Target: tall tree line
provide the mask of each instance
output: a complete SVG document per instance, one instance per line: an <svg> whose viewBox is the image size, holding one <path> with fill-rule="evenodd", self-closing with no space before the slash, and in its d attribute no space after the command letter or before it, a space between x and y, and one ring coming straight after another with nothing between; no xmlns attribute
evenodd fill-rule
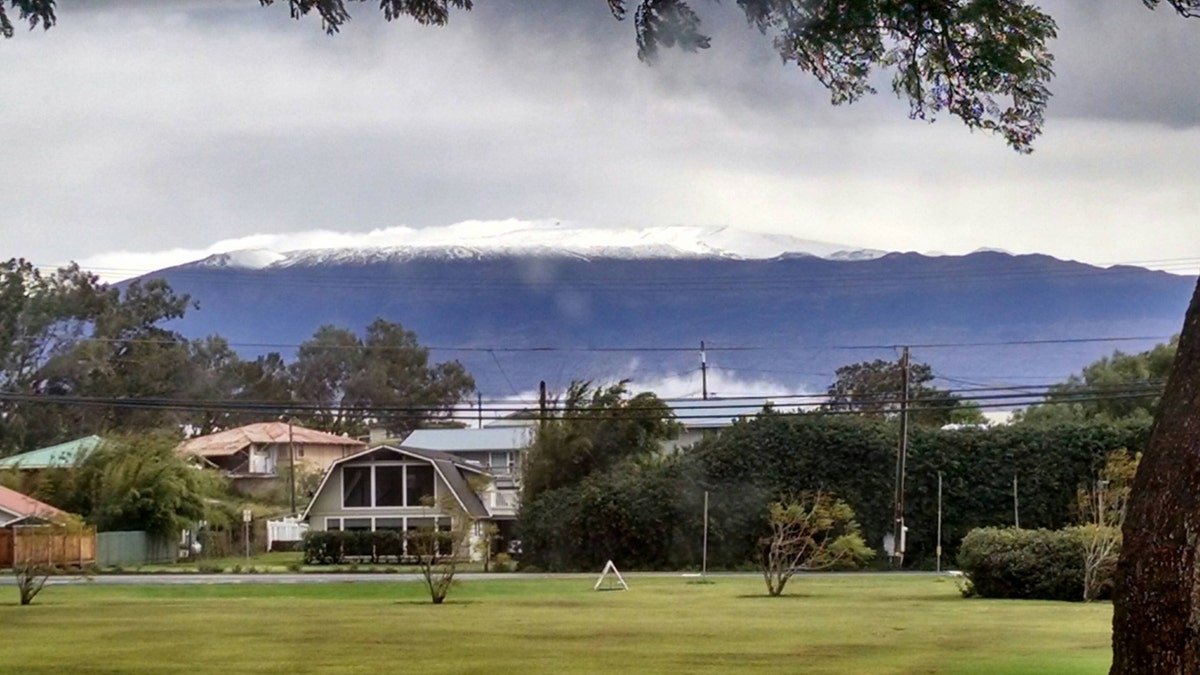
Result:
<svg viewBox="0 0 1200 675"><path fill-rule="evenodd" d="M290 413L298 423L338 433L359 434L376 425L398 434L444 416L475 388L473 379L458 362L433 363L413 332L379 318L361 336L348 329L325 325L300 347L290 364L279 352L244 361L220 335L190 341L168 325L196 306L187 295L176 294L163 280L133 281L118 289L74 265L46 273L21 258L0 263L0 455L12 454L94 433L114 433L166 428L203 433Z"/></svg>

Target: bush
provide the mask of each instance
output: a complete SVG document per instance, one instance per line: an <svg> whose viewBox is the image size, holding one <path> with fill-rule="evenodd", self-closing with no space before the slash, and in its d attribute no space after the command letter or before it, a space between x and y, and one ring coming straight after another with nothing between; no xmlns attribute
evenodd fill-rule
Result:
<svg viewBox="0 0 1200 675"><path fill-rule="evenodd" d="M1065 600L1080 601L1083 597L1084 563L1084 543L1077 527L1058 530L1026 530L1014 528L981 528L970 531L961 543L958 554L958 564L969 582L968 592L986 598Z"/></svg>
<svg viewBox="0 0 1200 675"><path fill-rule="evenodd" d="M375 531L310 531L305 533L302 544L304 555L304 563L310 565L343 564L349 559L364 560L374 564L387 561L400 562L404 555L404 537L401 532L389 530Z"/></svg>
<svg viewBox="0 0 1200 675"><path fill-rule="evenodd" d="M346 533L333 531L310 531L304 533L302 545L304 554L304 563L309 565L330 564L341 564L345 559L344 543Z"/></svg>

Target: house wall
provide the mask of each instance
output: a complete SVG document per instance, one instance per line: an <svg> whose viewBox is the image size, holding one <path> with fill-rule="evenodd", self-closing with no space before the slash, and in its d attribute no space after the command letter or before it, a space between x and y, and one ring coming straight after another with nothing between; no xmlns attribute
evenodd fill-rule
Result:
<svg viewBox="0 0 1200 675"><path fill-rule="evenodd" d="M425 506L347 507L343 506L343 469L347 467L364 466L397 466L402 465L432 467L432 463L409 459L400 459L376 461L369 458L365 458L337 466L325 482L322 490L316 497L308 513L308 521L311 530L320 531L327 530L327 518L411 518L410 527L430 525L434 517L445 517L449 515L439 506L429 507ZM444 498L453 498L452 493L434 468L434 501L439 502Z"/></svg>
<svg viewBox="0 0 1200 675"><path fill-rule="evenodd" d="M362 450L366 446L326 445L294 443L296 463L305 465L311 469L323 472L338 459ZM285 469L289 464L289 445L285 442L266 446L273 453L276 470Z"/></svg>
<svg viewBox="0 0 1200 675"><path fill-rule="evenodd" d="M366 446L296 444L296 458L298 462L303 462L310 467L322 471L326 470L333 462L344 457L362 451ZM284 444L280 457L286 461L288 447Z"/></svg>
<svg viewBox="0 0 1200 675"><path fill-rule="evenodd" d="M18 515L11 513L3 509L0 509L0 528L19 519Z"/></svg>

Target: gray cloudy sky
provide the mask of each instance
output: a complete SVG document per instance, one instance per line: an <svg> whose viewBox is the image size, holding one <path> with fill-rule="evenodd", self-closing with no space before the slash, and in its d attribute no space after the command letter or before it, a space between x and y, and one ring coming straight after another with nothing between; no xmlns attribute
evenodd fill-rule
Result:
<svg viewBox="0 0 1200 675"><path fill-rule="evenodd" d="M1200 59L1200 22L1145 10L1139 0L1052 0L1043 5L1060 21L1054 94L1045 132L1033 156L1018 156L998 138L971 132L950 117L931 125L907 120L907 106L887 90L858 105L834 108L812 78L781 64L764 38L747 28L734 3L696 2L716 43L704 54L670 54L654 68L637 62L631 24L612 21L603 0L478 0L475 12L456 14L447 28L424 28L407 21L386 24L372 2L355 7L354 21L337 37L326 37L315 19L292 22L283 2L265 10L254 0L63 0L59 26L0 43L5 65L0 84L4 137L0 160L0 258L22 256L47 265L75 259L113 267L145 268L146 255L124 258L113 253L200 252L223 240L317 230L360 232L395 226L436 227L467 220L558 218L597 226L721 225L873 248L956 252L991 246L1103 263L1187 259L1170 269L1195 273L1200 265L1200 87L1192 68Z"/></svg>

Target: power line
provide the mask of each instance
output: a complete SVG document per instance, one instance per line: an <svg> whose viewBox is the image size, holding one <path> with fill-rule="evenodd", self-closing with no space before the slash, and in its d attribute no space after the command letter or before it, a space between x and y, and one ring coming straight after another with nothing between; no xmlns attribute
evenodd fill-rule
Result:
<svg viewBox="0 0 1200 675"><path fill-rule="evenodd" d="M331 405L278 401L253 401L71 396L0 392L0 401L15 403L48 404L81 407L103 407L180 412L327 414L350 413L380 417L409 417L434 415L446 419L472 418L477 413L472 407L452 408L424 405L389 406L369 405ZM1043 394L1019 392L980 395L969 399L935 398L912 398L908 400L910 412L947 410L947 403L969 403L978 408L1009 408L1021 405L1092 402L1151 398L1161 395L1161 387L1133 386L1129 387L1078 391L1062 401L1047 401ZM750 416L762 409L764 401L713 409L712 402L694 399L683 404L671 405L665 414L648 407L628 406L622 409L622 415L632 418L673 419L682 420L711 419L734 410L736 416ZM870 403L898 404L895 398L858 399L855 406L831 409L823 406L829 400L819 395L789 395L793 398L803 397L808 400L787 402L785 397L776 397L767 402L809 413L859 415L877 411L863 410L861 406ZM612 410L597 410L586 407L568 408L559 406L552 410L557 415L578 418L612 419ZM525 412L531 408L527 405L509 403L505 405L490 405L485 409L494 414ZM745 408L745 413L735 412Z"/></svg>
<svg viewBox="0 0 1200 675"><path fill-rule="evenodd" d="M925 349L1019 346L1129 342L1168 341L1173 336L1107 336L1100 337L1056 338L1020 340L916 343L838 344L793 345L776 347L763 345L714 345L706 342L706 352L788 352L820 350L896 350L904 346ZM696 346L565 346L543 345L519 347L468 345L420 345L420 349L435 352L493 353L695 353ZM410 345L326 344L252 342L225 341L226 346L259 349L296 349L306 346L327 350L395 351L413 349ZM73 341L80 343L119 344L139 344L173 346L185 346L203 341L184 338L113 338L83 337ZM40 338L34 336L21 336L15 340L33 341Z"/></svg>

